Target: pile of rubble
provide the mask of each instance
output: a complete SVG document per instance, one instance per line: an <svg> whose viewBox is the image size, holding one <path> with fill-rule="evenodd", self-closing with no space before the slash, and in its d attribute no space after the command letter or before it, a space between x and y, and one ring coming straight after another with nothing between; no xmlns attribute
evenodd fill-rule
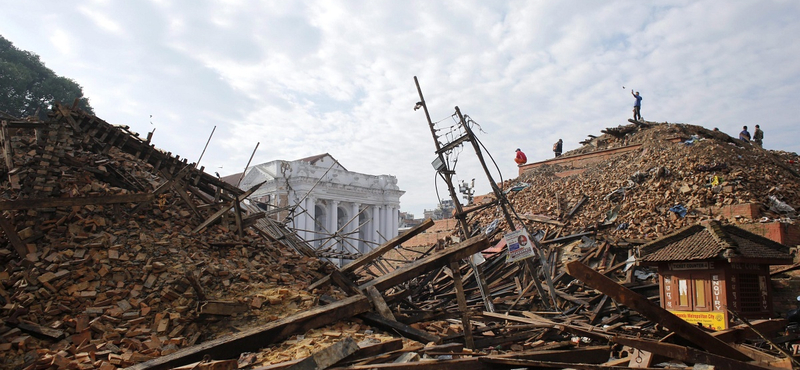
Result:
<svg viewBox="0 0 800 370"><path fill-rule="evenodd" d="M652 124L645 127L630 125L631 130L621 137L607 134L595 139L607 143L601 149L642 144L635 150L592 163L581 172L562 177L561 173L575 169L558 164L541 166L526 171L517 178L504 184L507 189L522 188L507 195L518 213L537 216L565 224L537 223L538 228L558 229L565 235L603 228L610 229L604 234L617 239L654 239L703 220L712 219L743 223L793 218L800 203L800 158L796 153L766 150L702 127L683 124ZM482 225L487 225L493 220L501 217L490 209L480 214L476 220ZM592 145L564 154L559 160L591 153ZM745 215L735 213L735 205L754 205L755 211ZM676 143L666 138L681 138Z"/></svg>
<svg viewBox="0 0 800 370"><path fill-rule="evenodd" d="M635 366L642 357L645 365L663 362L757 369L792 364L775 349L767 347L746 324L712 334L658 310L655 274L632 263L638 243L702 219L723 218L719 208L746 202L763 204L765 218L785 217L798 200L796 154L771 152L715 137L716 133L689 125L655 125L612 130L586 147L643 144L639 151L609 159L572 176L560 177L560 167L537 168L504 185L521 222L543 230L541 255L509 263L502 235L513 230L492 207L473 214L465 233L442 233L425 245L404 245L434 224L429 220L337 269L317 254L285 226L241 202L252 192L231 187L176 156L153 148L149 140L70 107L57 105L49 122L3 121L0 139L8 182L2 185L0 257L4 266L0 273L0 358L4 367L27 369L268 369L385 368L433 370L466 367L478 369L541 367L596 369L602 366ZM776 333L785 322L761 320L750 323L762 333ZM676 134L687 136L680 145L660 140ZM760 348L731 344L746 339Z"/></svg>
<svg viewBox="0 0 800 370"><path fill-rule="evenodd" d="M146 361L247 326L273 321L311 307L316 300L303 289L324 274L324 265L316 258L300 255L290 249L264 239L248 228L241 237L232 231L231 218L212 225L202 234L192 230L219 208L211 193L211 201L171 188L154 196L153 191L172 177L167 158L147 162L144 153L125 152L123 142L137 141L137 136L93 118L108 134L104 138L67 122L81 113L56 111L50 122L3 121L5 163L1 175L11 178L0 189L3 204L0 283L0 357L3 369L33 361L37 368L97 368L112 368ZM194 185L181 180L183 189L200 193ZM177 160L171 167L180 170L188 165ZM149 158L167 155L159 150ZM190 203L208 204L205 208Z"/></svg>

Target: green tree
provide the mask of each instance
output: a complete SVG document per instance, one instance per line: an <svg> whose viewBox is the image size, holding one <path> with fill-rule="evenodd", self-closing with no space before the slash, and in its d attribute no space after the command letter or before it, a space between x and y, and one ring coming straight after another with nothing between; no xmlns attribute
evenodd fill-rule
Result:
<svg viewBox="0 0 800 370"><path fill-rule="evenodd" d="M43 64L37 54L18 49L9 41L0 35L0 111L4 112L19 118L23 118L34 115L38 109L40 119L45 119L48 111L56 101L71 105L76 98L80 99L78 107L89 113L94 114L88 100L83 94L82 87L71 79L57 75Z"/></svg>

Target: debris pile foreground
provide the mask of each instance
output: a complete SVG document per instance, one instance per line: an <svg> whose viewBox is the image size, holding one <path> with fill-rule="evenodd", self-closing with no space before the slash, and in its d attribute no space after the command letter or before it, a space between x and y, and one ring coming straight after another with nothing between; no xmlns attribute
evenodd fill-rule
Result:
<svg viewBox="0 0 800 370"><path fill-rule="evenodd" d="M520 216L520 224L510 228L490 207L473 214L469 221L483 226L470 238L446 237L426 247L404 248L403 243L434 225L429 220L338 269L316 254L287 227L241 201L252 191L233 188L174 155L154 148L147 139L73 108L57 105L48 122L3 121L2 136L4 159L0 225L2 229L0 285L0 358L4 367L27 369L235 369L416 368L429 370L464 367L475 369L535 367L597 369L598 365L632 367L713 365L723 368L792 367L791 359L754 332L754 328L779 346L784 320L760 320L711 333L659 311L654 271L634 265L640 244L706 218L724 221L795 220L790 208L798 205L797 155L753 148L692 125L662 125L617 129L564 158L641 143L641 149L582 167L541 166L507 184L509 198ZM543 256L508 264L501 235L523 225L543 231ZM729 207L755 203L744 217ZM673 134L687 136L678 143L662 139ZM412 262L399 263L398 254Z"/></svg>

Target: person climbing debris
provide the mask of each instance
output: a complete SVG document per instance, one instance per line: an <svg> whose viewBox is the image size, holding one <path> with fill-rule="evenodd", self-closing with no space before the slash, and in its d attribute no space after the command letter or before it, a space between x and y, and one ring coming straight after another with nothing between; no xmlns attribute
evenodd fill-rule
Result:
<svg viewBox="0 0 800 370"><path fill-rule="evenodd" d="M739 135L739 139L745 141L749 141L751 140L751 136L748 130L747 126L743 126L743 130L741 131Z"/></svg>
<svg viewBox="0 0 800 370"><path fill-rule="evenodd" d="M759 125L755 125L755 130L753 136L753 140L756 145L760 147L762 147L763 143L763 136L764 134Z"/></svg>
<svg viewBox="0 0 800 370"><path fill-rule="evenodd" d="M516 152L515 162L519 165L525 164L527 162L527 158L525 154L521 151L522 150L518 148L517 147Z"/></svg>
<svg viewBox="0 0 800 370"><path fill-rule="evenodd" d="M555 143L553 145L553 150L555 154L555 157L559 157L562 153L563 144L563 140L561 139L560 139Z"/></svg>
<svg viewBox="0 0 800 370"><path fill-rule="evenodd" d="M634 93L634 92L635 91L631 90L631 94L633 95L636 100L634 104L633 111L633 120L636 121L642 121L642 117L640 113L641 111L641 102L643 98L640 95L638 91Z"/></svg>

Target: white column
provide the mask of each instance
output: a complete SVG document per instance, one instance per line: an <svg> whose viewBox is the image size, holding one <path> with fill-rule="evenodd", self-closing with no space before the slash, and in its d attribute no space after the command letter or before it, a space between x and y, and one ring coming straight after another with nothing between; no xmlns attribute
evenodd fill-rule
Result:
<svg viewBox="0 0 800 370"><path fill-rule="evenodd" d="M377 205L372 205L372 210L371 233L372 241L376 243L381 244L380 237L378 233L380 230L380 224L381 220L380 215L380 207Z"/></svg>
<svg viewBox="0 0 800 370"><path fill-rule="evenodd" d="M391 239L398 235L398 224L399 218L398 211L397 207L391 207L391 212L390 216L391 224L391 231L389 236L386 236Z"/></svg>
<svg viewBox="0 0 800 370"><path fill-rule="evenodd" d="M359 216L357 216L359 211L360 205L359 203L353 202L351 206L351 217L354 221L351 221L351 225L349 228L351 233L350 237L351 239L358 239L359 237L358 229L359 223ZM352 243L357 249L358 246L358 240L353 240Z"/></svg>
<svg viewBox="0 0 800 370"><path fill-rule="evenodd" d="M390 228L389 223L390 222L389 215L389 209L388 205L381 205L381 233L383 237L380 242L383 242L390 239L388 232Z"/></svg>
<svg viewBox="0 0 800 370"><path fill-rule="evenodd" d="M330 200L329 203L329 209L330 219L328 223L328 232L333 233L337 231L338 227L338 207L339 201Z"/></svg>
<svg viewBox="0 0 800 370"><path fill-rule="evenodd" d="M329 200L329 209L330 219L328 223L328 233L332 235L337 231L338 227L338 207L339 201ZM330 242L326 245L332 248L330 250L336 250L339 244L332 238Z"/></svg>
<svg viewBox="0 0 800 370"><path fill-rule="evenodd" d="M306 214L305 215L306 222L305 229L307 230L305 233L305 240L310 240L314 239L315 221L315 201L314 197L310 196L306 198L305 203Z"/></svg>

